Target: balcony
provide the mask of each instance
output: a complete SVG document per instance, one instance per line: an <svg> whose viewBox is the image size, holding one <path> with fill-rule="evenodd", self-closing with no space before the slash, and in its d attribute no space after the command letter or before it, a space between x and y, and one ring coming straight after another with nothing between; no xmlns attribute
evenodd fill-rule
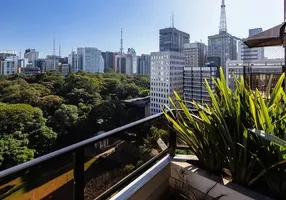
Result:
<svg viewBox="0 0 286 200"><path fill-rule="evenodd" d="M0 177L1 183L0 190L1 199L73 199L77 200L90 199L191 199L214 198L222 195L223 199L250 199L254 198L263 199L269 199L232 183L225 183L217 177L211 176L206 172L196 167L197 157L190 155L179 155L177 151L189 152L188 148L181 143L176 137L176 133L171 129L166 126L165 116L161 113L140 120L101 134L91 138L35 159L0 172ZM160 140L155 135L160 133ZM182 197L183 192L188 197Z"/></svg>

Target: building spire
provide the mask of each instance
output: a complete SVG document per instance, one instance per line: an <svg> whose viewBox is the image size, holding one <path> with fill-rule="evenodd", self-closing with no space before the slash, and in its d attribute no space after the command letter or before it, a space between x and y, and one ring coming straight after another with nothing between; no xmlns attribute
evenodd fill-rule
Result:
<svg viewBox="0 0 286 200"><path fill-rule="evenodd" d="M121 34L120 47L120 53L122 56L123 52L123 30L121 27Z"/></svg>
<svg viewBox="0 0 286 200"><path fill-rule="evenodd" d="M222 0L221 8L220 23L219 29L219 33L227 33L227 24L226 15L225 2L226 1Z"/></svg>

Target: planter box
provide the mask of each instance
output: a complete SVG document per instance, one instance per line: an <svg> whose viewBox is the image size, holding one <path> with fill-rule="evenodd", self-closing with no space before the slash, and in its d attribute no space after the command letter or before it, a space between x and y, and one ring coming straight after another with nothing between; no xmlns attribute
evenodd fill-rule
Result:
<svg viewBox="0 0 286 200"><path fill-rule="evenodd" d="M175 160L171 162L170 171L171 169L169 183L172 188L181 188L182 192L192 200L195 195L197 199L210 199L215 198L221 196L220 199L223 200L242 200L240 199L248 200L253 199L266 200L270 200L271 198L261 195L253 191L221 178L203 170L193 165L183 161L175 161ZM206 194L208 194L206 198Z"/></svg>

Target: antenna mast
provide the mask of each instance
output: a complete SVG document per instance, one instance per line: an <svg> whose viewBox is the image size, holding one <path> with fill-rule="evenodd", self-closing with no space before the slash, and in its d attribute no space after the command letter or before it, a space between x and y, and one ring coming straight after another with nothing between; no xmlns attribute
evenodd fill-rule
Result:
<svg viewBox="0 0 286 200"><path fill-rule="evenodd" d="M172 12L172 28L174 28L174 12Z"/></svg>
<svg viewBox="0 0 286 200"><path fill-rule="evenodd" d="M122 56L123 52L123 30L121 27L121 34L120 47L120 53Z"/></svg>
<svg viewBox="0 0 286 200"><path fill-rule="evenodd" d="M56 56L55 43L55 38L54 36L53 45L53 67L55 71L56 69Z"/></svg>
<svg viewBox="0 0 286 200"><path fill-rule="evenodd" d="M226 15L225 2L226 1L222 0L221 8L220 23L219 29L219 33L227 33L227 24Z"/></svg>

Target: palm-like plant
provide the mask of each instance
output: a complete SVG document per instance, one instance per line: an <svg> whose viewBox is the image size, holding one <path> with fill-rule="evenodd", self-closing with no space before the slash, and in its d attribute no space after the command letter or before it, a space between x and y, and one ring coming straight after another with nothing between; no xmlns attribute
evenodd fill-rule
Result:
<svg viewBox="0 0 286 200"><path fill-rule="evenodd" d="M201 164L205 168L213 172L221 172L224 167L230 170L233 181L247 186L251 185L267 172L269 168L273 169L278 166L280 166L284 163L282 154L285 149L277 149L277 147L255 135L249 133L248 128L255 128L267 131L270 133L279 137L286 137L286 112L285 108L286 102L286 95L282 88L282 84L285 76L283 73L271 94L270 89L271 79L268 85L265 98L259 91L254 91L248 90L244 83L244 79L236 80L236 87L235 91L230 90L227 86L225 78L222 69L220 69L220 78L212 79L216 87L216 92L213 92L207 81L205 81L205 86L208 91L212 102L212 106L202 105L192 102L197 109L197 113L188 110L183 100L175 93L176 105L171 98L170 101L175 109L182 109L183 112L175 112L165 105L165 115L172 126L178 133L180 139L186 143L198 157ZM274 151L275 156L271 155Z"/></svg>

